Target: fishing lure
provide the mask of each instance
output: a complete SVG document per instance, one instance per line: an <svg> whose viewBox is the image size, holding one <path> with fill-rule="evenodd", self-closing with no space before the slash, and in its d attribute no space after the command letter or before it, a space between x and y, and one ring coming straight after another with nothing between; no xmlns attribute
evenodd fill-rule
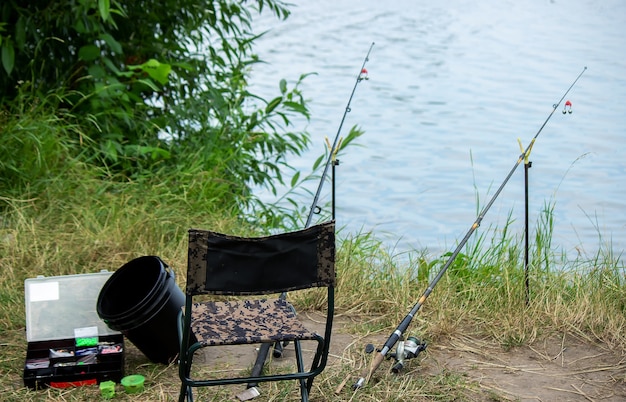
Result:
<svg viewBox="0 0 626 402"><path fill-rule="evenodd" d="M358 81L365 80L369 80L368 71L367 69L363 68L362 67L360 74L358 78Z"/></svg>
<svg viewBox="0 0 626 402"><path fill-rule="evenodd" d="M564 114L568 113L571 114L572 112L572 104L570 100L567 100L564 105L564 108L562 112Z"/></svg>

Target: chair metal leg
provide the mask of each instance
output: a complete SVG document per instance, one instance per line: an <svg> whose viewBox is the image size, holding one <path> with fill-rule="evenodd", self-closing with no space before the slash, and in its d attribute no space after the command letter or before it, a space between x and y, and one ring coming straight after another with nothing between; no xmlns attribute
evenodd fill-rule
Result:
<svg viewBox="0 0 626 402"><path fill-rule="evenodd" d="M308 396L308 391L306 387L306 383L305 380L300 380L301 397L301 401L303 402L307 402L309 401Z"/></svg>
<svg viewBox="0 0 626 402"><path fill-rule="evenodd" d="M324 347L324 343L318 343L318 346L311 365L311 371L312 371L318 368L320 363ZM308 392L310 392L312 385L313 381L315 377L310 377L307 381L307 388Z"/></svg>
<svg viewBox="0 0 626 402"><path fill-rule="evenodd" d="M304 372L304 366L302 353L301 342L297 340L294 342L294 346L296 358L297 369L300 373ZM308 402L308 392L307 383L305 379L300 379L299 382L301 394L301 402Z"/></svg>
<svg viewBox="0 0 626 402"><path fill-rule="evenodd" d="M189 386L183 383L181 386L181 388L179 396L179 402L193 402L193 400L192 387Z"/></svg>
<svg viewBox="0 0 626 402"><path fill-rule="evenodd" d="M181 386L181 389L179 397L179 402L193 402L193 387L190 386L183 382ZM185 373L185 377L189 378L191 371L191 365L189 364L189 360L186 354L179 357L179 370L184 366Z"/></svg>
<svg viewBox="0 0 626 402"><path fill-rule="evenodd" d="M189 386L187 390L187 402L193 402L194 400L193 391L193 387Z"/></svg>

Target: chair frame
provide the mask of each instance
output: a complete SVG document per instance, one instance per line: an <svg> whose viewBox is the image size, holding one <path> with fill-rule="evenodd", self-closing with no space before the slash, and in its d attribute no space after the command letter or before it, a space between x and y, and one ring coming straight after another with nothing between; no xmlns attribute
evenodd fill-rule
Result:
<svg viewBox="0 0 626 402"><path fill-rule="evenodd" d="M333 220L298 231L262 237L248 238L226 235L215 232L193 229L189 229L189 251L185 306L179 315L178 328L180 345L179 366L179 375L181 382L179 401L193 401L193 388L245 383L250 384L273 381L298 380L300 388L301 400L307 402L314 378L324 370L327 363L333 324L336 275L334 266L335 254L335 224ZM278 333L260 342L294 342L296 371L283 374L267 374L263 375L208 379L199 379L191 378L191 370L195 352L203 348L217 346L255 344L260 340L228 340L217 345L198 342L192 330L192 310L195 304L194 297L202 295L230 295L235 296L270 295L315 287L327 287L327 311L324 335L314 334L300 338L282 338ZM270 241L293 235L309 235L313 233L316 237L318 277L314 280L284 279L278 286L267 282L263 289L237 285L236 289L219 286L212 288L207 283L207 273L200 270L205 278L198 278L197 269L192 269L192 264L208 265L207 261L196 253L198 237L231 240L253 244L257 242ZM318 344L309 369L305 369L301 341L312 341ZM295 309L283 297L270 299L270 301L289 305L295 317ZM324 246L323 250L328 254L320 259L320 248ZM214 264L210 269L218 269Z"/></svg>

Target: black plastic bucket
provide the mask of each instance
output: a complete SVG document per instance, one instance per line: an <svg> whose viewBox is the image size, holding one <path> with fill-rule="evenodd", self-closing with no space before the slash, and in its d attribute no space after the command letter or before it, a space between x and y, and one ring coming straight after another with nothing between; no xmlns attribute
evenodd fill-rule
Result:
<svg viewBox="0 0 626 402"><path fill-rule="evenodd" d="M100 317L110 328L121 332L147 357L153 362L167 364L172 362L179 353L177 318L185 302L185 296L175 282L174 274L160 258L155 256L143 256L130 261L114 272L101 289L97 303L97 312Z"/></svg>

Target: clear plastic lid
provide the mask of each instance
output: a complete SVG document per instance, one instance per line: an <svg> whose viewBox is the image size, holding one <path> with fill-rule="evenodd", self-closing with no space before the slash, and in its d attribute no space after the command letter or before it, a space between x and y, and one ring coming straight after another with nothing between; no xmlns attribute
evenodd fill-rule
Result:
<svg viewBox="0 0 626 402"><path fill-rule="evenodd" d="M100 318L97 313L97 301L101 288L113 273L105 271L94 273L62 276L29 278L25 280L26 333L28 342L96 336L119 334L121 333L110 329Z"/></svg>

